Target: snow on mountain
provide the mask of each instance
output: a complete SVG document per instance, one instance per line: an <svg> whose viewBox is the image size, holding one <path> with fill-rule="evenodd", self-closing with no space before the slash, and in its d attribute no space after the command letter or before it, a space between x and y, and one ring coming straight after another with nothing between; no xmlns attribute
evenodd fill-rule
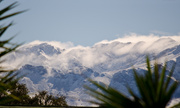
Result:
<svg viewBox="0 0 180 108"><path fill-rule="evenodd" d="M21 50L22 52L27 54L32 53L36 54L37 56L45 54L46 55L53 56L51 55L57 54L61 54L61 50L59 48L55 48L55 47L50 45L46 43L42 43L40 44L35 46L29 47L25 48L27 49L24 48Z"/></svg>
<svg viewBox="0 0 180 108"><path fill-rule="evenodd" d="M163 64L165 60L168 62L168 70L176 62L176 66L174 74L174 78L180 80L180 36L166 36L160 37L152 35L148 36L138 36L135 34L131 34L133 35L110 41L104 41L97 43L91 47L75 46L71 43L47 42L35 41L24 45L19 48L19 52L15 52L9 55L7 61L6 65L10 65L16 67L18 66L20 71L22 75L27 75L19 82L25 83L30 91L31 96L39 90L45 90L56 95L57 94L61 94L67 96L67 101L69 105L90 105L85 100L92 99L84 91L83 85L93 86L86 80L89 78L96 80L100 83L102 82L107 84L115 88L128 95L126 88L127 83L135 91L137 91L132 72L132 66L136 67L139 72L143 73L146 69L145 62L145 58L148 53L151 57L152 62L157 58L160 64ZM179 87L174 96L174 97L179 98L180 96L180 89Z"/></svg>

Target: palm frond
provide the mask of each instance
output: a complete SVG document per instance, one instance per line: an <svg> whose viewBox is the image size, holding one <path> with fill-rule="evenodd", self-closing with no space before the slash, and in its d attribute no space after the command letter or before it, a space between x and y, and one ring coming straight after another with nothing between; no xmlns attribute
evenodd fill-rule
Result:
<svg viewBox="0 0 180 108"><path fill-rule="evenodd" d="M11 101L15 99L18 100L20 99L16 96L12 94L10 94L7 92L13 88L13 87L18 81L20 77L17 77L18 73L14 72L17 70L15 69L8 69L5 67L0 66L0 104L4 104ZM4 40L0 40L0 50L1 48L0 55L0 64L1 64L6 61L4 58L6 55L16 50L21 44L16 44L11 42L11 40L15 37L11 37L11 38ZM18 3L16 2L13 3L0 10L0 21L2 21L6 19L19 14L23 12L25 11L20 11L8 14L10 10L11 10L18 6ZM7 30L14 24L12 22L5 26L4 25L0 25L0 37L2 37ZM1 3L2 0L0 2Z"/></svg>
<svg viewBox="0 0 180 108"><path fill-rule="evenodd" d="M84 87L89 90L89 94L99 101L100 102L92 101L91 102L101 105L101 104L106 107L117 108L130 108L134 107L141 108L165 108L165 107L171 98L178 85L177 81L175 81L171 80L172 75L175 67L175 65L174 65L169 73L168 77L166 76L167 70L166 71L167 65L165 62L163 68L161 69L157 62L154 63L153 70L151 66L149 57L148 56L146 57L147 71L146 70L145 74L138 74L138 73L134 68L133 70L134 74L134 78L140 95L136 95L133 91L133 90L128 87L127 86L128 91L131 96L131 98L130 98L126 96L122 93L110 87L107 88L101 85L94 81L90 80L91 83L100 89L100 91L98 91L90 87L86 86Z"/></svg>
<svg viewBox="0 0 180 108"><path fill-rule="evenodd" d="M4 20L13 16L17 15L26 11L26 10L16 12L3 16L6 12L8 12L18 6L18 4L19 3L15 2L11 4L1 10L0 11L0 21L3 20Z"/></svg>

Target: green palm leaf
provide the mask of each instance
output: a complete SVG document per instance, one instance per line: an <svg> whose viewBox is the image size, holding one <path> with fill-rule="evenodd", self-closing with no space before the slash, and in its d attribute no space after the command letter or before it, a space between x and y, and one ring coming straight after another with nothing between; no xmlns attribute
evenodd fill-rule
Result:
<svg viewBox="0 0 180 108"><path fill-rule="evenodd" d="M15 84L16 84L19 79L20 78L17 78L18 73L14 72L15 70L16 69L12 69L10 70L5 67L0 66L0 104L6 104L6 103L11 101L15 99L18 100L20 99L18 97L13 95L14 94L9 94L8 91L12 89ZM11 40L15 37L10 38L5 40L0 40L0 50L1 48L0 55L0 64L1 64L6 60L2 58L12 52L16 50L21 44L16 44L11 42ZM6 19L19 14L25 11L20 11L8 14L10 10L11 10L18 6L17 2L15 2L11 4L0 10L0 21L2 21ZM2 37L7 30L14 24L12 22L7 25L0 25L0 37ZM0 2L1 4L1 0Z"/></svg>
<svg viewBox="0 0 180 108"><path fill-rule="evenodd" d="M167 66L166 62L161 70L157 62L155 62L153 67L154 69L151 68L150 61L149 57L146 58L147 70L144 75L140 75L135 69L133 69L134 73L134 77L140 96L137 96L128 86L127 88L131 97L132 98L130 98L126 96L122 93L110 87L107 88L101 85L94 81L90 80L90 82L101 90L102 91L98 91L90 87L86 86L84 87L89 90L89 94L99 101L100 102L92 101L90 102L95 103L99 105L103 104L104 107L113 108L160 108L165 108L165 107L171 98L178 85L177 81L173 81L173 83L171 79L175 66L176 65L174 65L169 73L168 77L166 76L167 70L166 71Z"/></svg>

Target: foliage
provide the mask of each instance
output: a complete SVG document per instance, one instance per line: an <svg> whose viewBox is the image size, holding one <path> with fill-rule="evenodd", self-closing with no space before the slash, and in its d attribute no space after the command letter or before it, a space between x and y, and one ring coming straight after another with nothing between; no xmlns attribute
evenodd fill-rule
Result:
<svg viewBox="0 0 180 108"><path fill-rule="evenodd" d="M50 95L46 92L48 91L43 91L39 92L39 93L35 95L36 96L32 98L30 102L30 105L40 106L38 105L43 106L67 106L67 104L65 100L66 98L63 96L56 96Z"/></svg>
<svg viewBox="0 0 180 108"><path fill-rule="evenodd" d="M99 102L91 101L91 102L99 105L104 107L113 108L160 108L165 108L165 107L171 98L172 95L176 89L178 85L177 81L171 81L172 73L173 75L174 65L172 68L167 77L166 76L166 62L165 64L161 70L156 62L154 64L154 69L151 69L150 62L149 58L147 57L146 61L147 65L147 72L143 75L138 74L136 70L134 68L134 76L135 80L140 96L136 95L129 87L127 87L130 95L132 96L130 97L128 97L123 94L120 92L110 87L106 88L103 86L94 81L90 80L90 82L101 90L102 92L97 91L91 87L85 86L85 88L89 90L89 94L99 100Z"/></svg>
<svg viewBox="0 0 180 108"><path fill-rule="evenodd" d="M8 69L8 67L3 67L2 64L5 61L4 56L5 56L14 51L20 46L20 44L16 44L11 42L11 41L13 38L14 37L4 40L0 40L0 104L3 104L8 102L14 99L19 100L15 95L11 94L8 93L7 90L11 90L14 85L15 85L18 80L18 78L14 78L17 76L17 73L13 72L16 70L12 69ZM10 10L14 9L17 5L17 2L15 2L10 5L0 10L0 21L2 21L6 19L21 13L25 11L20 11L8 14ZM0 25L0 38L2 37L9 27L10 28L13 24L12 22L7 25L3 24ZM7 97L6 95L10 96L12 98ZM1 2L2 0L0 1Z"/></svg>
<svg viewBox="0 0 180 108"><path fill-rule="evenodd" d="M56 96L56 97L52 95L49 95L48 92L44 91L42 91L37 94L33 97L30 97L28 94L29 92L26 86L24 85L26 84L22 84L16 83L16 87L15 85L11 90L8 90L8 93L12 94L16 96L18 96L19 100L13 100L7 103L1 105L25 105L30 106L28 105L37 106L67 106L67 104L65 100L66 98L63 96ZM7 97L7 99L12 97L8 96L10 95L4 95L6 94L2 95Z"/></svg>
<svg viewBox="0 0 180 108"><path fill-rule="evenodd" d="M29 95L28 94L28 90L25 85L26 84L22 84L16 83L15 86L13 86L10 90L6 91L10 94L12 94L19 97L17 98L20 100L12 100L9 102L1 105L28 105L29 104L29 100L31 99ZM6 94L3 95L7 97L6 98L12 99L11 98L9 95L4 95Z"/></svg>

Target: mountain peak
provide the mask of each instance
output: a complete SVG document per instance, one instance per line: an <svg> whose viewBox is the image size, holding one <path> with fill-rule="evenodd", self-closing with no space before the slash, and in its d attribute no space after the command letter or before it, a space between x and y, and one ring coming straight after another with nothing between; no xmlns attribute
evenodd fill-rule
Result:
<svg viewBox="0 0 180 108"><path fill-rule="evenodd" d="M172 64L176 62L176 66L173 78L180 79L179 73L180 61L180 47L179 43L172 38L160 37L155 39L148 38L140 40L136 40L132 41L127 39L127 41L116 40L108 42L100 43L96 44L92 47L74 47L63 50L64 47L59 46L59 48L57 43L53 45L48 42L42 42L27 44L18 49L23 53L19 54L15 52L12 60L12 56L9 56L10 61L6 64L16 63L14 64L23 63L18 71L28 75L20 82L26 83L31 92L41 90L46 90L49 92L54 94L63 93L63 95L67 96L68 104L70 105L74 105L83 100L90 97L82 91L84 91L83 85L86 84L92 86L87 80L88 77L100 83L103 82L120 90L127 94L127 89L125 89L126 83L131 85L134 89L135 85L133 78L133 73L132 66L138 69L137 71L142 73L145 72L145 58L147 53L151 54L150 60L155 60L151 57L157 54L158 60L168 58L168 64ZM79 100L72 100L72 95L75 99L79 98ZM164 60L163 60L158 63L164 63ZM176 93L178 97L180 97L179 93ZM178 90L180 91L180 87Z"/></svg>
<svg viewBox="0 0 180 108"><path fill-rule="evenodd" d="M158 53L166 49L171 48L178 45L178 42L173 39L169 37L165 38L161 38L153 42L146 50L149 52L153 52Z"/></svg>
<svg viewBox="0 0 180 108"><path fill-rule="evenodd" d="M60 53L66 49L62 49L62 50L59 48L53 46L45 42L43 43L37 44L28 46L27 44L25 47L21 47L20 50L21 51L24 53L33 53L37 55L41 55L43 53L49 56L51 56L55 54L62 54Z"/></svg>

